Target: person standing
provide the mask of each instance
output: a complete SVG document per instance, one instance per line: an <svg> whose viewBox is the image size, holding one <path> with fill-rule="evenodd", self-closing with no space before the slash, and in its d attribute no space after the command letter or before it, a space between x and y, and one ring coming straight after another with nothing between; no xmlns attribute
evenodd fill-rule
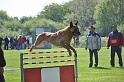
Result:
<svg viewBox="0 0 124 82"><path fill-rule="evenodd" d="M73 36L74 42L74 47L78 47L79 45L79 35L75 35Z"/></svg>
<svg viewBox="0 0 124 82"><path fill-rule="evenodd" d="M26 42L27 40L27 49L29 49L30 48L29 43L29 37L28 35Z"/></svg>
<svg viewBox="0 0 124 82"><path fill-rule="evenodd" d="M13 37L10 37L10 48L13 49L13 44L14 42Z"/></svg>
<svg viewBox="0 0 124 82"><path fill-rule="evenodd" d="M2 46L2 43L3 39L4 38L0 37L0 46Z"/></svg>
<svg viewBox="0 0 124 82"><path fill-rule="evenodd" d="M115 57L115 53L116 51L119 61L119 66L122 67L123 67L122 58L121 51L122 53L122 47L124 42L123 41L123 34L117 30L117 26L115 25L113 25L112 28L112 32L109 33L108 38L107 44L107 48L108 50L111 45L111 58L110 63L111 67L114 67L115 65L115 61L114 63Z"/></svg>
<svg viewBox="0 0 124 82"><path fill-rule="evenodd" d="M6 62L4 57L4 53L0 45L0 82L5 82L4 75L4 66L6 66Z"/></svg>
<svg viewBox="0 0 124 82"><path fill-rule="evenodd" d="M5 39L4 37L4 50L8 50L8 48L9 40L7 36L6 37Z"/></svg>
<svg viewBox="0 0 124 82"><path fill-rule="evenodd" d="M18 37L16 35L13 40L13 45L14 49L16 49L18 44L18 39L17 41Z"/></svg>
<svg viewBox="0 0 124 82"><path fill-rule="evenodd" d="M30 35L29 40L29 49L32 45L32 37Z"/></svg>
<svg viewBox="0 0 124 82"><path fill-rule="evenodd" d="M22 47L22 49L26 49L26 44L25 46L26 38L25 36L22 36L23 40Z"/></svg>
<svg viewBox="0 0 124 82"><path fill-rule="evenodd" d="M88 29L91 31L87 34L86 39L85 46L85 50L89 49L89 53L90 59L89 57L90 62L89 63L89 67L92 67L93 63L93 55L94 53L95 61L94 67L97 67L98 65L98 52L101 48L101 40L100 35L96 32L95 31L95 27L92 26Z"/></svg>
<svg viewBox="0 0 124 82"><path fill-rule="evenodd" d="M19 50L22 49L22 45L23 41L22 35L20 35L18 39L18 46Z"/></svg>

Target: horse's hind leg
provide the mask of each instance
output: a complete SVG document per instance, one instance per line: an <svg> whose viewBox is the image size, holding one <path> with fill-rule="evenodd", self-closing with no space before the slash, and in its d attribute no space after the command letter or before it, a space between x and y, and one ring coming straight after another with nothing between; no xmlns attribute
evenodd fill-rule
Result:
<svg viewBox="0 0 124 82"><path fill-rule="evenodd" d="M33 48L39 45L44 45L45 44L44 41L43 37L39 36L37 36L37 38L34 44L31 46L29 51L32 52Z"/></svg>
<svg viewBox="0 0 124 82"><path fill-rule="evenodd" d="M33 44L30 48L30 50L28 51L32 52L32 49L36 46Z"/></svg>
<svg viewBox="0 0 124 82"><path fill-rule="evenodd" d="M37 44L36 40L35 43L31 46L29 51L32 52L33 48L36 47L36 42Z"/></svg>
<svg viewBox="0 0 124 82"><path fill-rule="evenodd" d="M37 41L31 46L29 51L32 52L33 48L39 45L41 45L41 46L46 44L47 42L46 41L38 42Z"/></svg>

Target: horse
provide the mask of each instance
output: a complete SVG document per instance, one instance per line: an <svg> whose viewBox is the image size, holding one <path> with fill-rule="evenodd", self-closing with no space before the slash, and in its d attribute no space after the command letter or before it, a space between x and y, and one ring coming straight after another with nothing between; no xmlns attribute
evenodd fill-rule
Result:
<svg viewBox="0 0 124 82"><path fill-rule="evenodd" d="M40 46L47 44L45 43L50 43L56 46L60 46L65 48L65 50L66 48L70 56L72 56L71 49L74 53L76 57L77 55L76 51L70 44L70 43L72 39L73 36L76 35L81 35L81 34L77 25L78 24L78 20L75 24L71 23L73 22L71 21L69 26L65 27L65 28L58 31L54 33L48 32L44 32L40 34L36 35L37 36L34 44L31 46L29 51L32 52L32 49L37 46L42 45Z"/></svg>

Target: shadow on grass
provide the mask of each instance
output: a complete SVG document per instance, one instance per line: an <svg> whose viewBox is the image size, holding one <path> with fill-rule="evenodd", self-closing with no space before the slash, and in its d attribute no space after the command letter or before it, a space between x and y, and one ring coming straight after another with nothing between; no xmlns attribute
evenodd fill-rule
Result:
<svg viewBox="0 0 124 82"><path fill-rule="evenodd" d="M107 70L111 70L111 68L99 67L94 67L94 69L102 69Z"/></svg>
<svg viewBox="0 0 124 82"><path fill-rule="evenodd" d="M116 67L114 68L124 69L124 67Z"/></svg>

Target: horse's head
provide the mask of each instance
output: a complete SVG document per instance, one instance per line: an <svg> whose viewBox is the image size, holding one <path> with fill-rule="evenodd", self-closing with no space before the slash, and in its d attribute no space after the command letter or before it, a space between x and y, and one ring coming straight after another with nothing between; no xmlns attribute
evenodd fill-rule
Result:
<svg viewBox="0 0 124 82"><path fill-rule="evenodd" d="M78 20L74 25L71 20L70 25L70 31L71 31L73 35L81 35L81 34L78 27L77 26Z"/></svg>

